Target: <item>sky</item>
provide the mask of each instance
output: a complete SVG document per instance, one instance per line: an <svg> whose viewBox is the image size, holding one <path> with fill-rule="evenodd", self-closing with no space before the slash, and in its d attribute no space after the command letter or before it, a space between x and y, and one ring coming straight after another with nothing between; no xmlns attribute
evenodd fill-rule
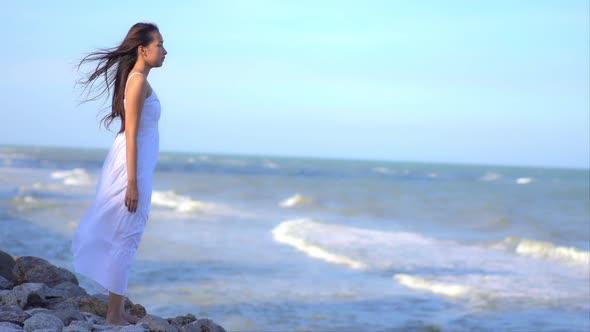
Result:
<svg viewBox="0 0 590 332"><path fill-rule="evenodd" d="M0 144L102 148L109 149L115 134L99 127L100 110L110 105L110 98L79 105L84 96L74 83L83 76L75 67L82 56L100 48L117 46L135 22L152 22L158 25L168 52L163 67L151 69L148 79L161 101L160 151L349 159L578 168L590 168L590 48L589 5L587 0L393 1L304 1L216 1L99 1L11 1L3 3L0 20L3 41L0 56L3 70L0 82Z"/></svg>

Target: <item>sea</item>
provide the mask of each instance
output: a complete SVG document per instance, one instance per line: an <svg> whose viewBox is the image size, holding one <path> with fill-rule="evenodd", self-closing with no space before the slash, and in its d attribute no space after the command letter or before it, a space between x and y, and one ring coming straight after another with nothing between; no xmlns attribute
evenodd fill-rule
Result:
<svg viewBox="0 0 590 332"><path fill-rule="evenodd" d="M429 163L161 152L155 174L151 209L147 226L131 269L127 296L135 303L143 304L148 313L168 318L191 313L200 318L210 318L229 331L590 331L590 170ZM97 181L108 150L4 145L0 147L0 249L15 256L37 256L73 271L70 245L74 230L94 199ZM78 274L79 283L91 294L106 292L100 285Z"/></svg>

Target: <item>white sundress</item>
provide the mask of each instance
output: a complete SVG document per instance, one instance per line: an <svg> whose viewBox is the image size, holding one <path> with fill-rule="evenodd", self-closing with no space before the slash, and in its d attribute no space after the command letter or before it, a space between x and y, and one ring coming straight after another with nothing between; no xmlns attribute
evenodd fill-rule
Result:
<svg viewBox="0 0 590 332"><path fill-rule="evenodd" d="M129 271L147 223L151 204L153 175L157 162L159 150L159 139L158 126L161 110L160 102L153 88L151 95L145 99L140 117L137 135L137 181L139 197L136 213L129 212L124 202L127 185L126 144L125 132L117 135L104 162L97 185L95 200L81 220L73 236L71 247L75 271L92 279L108 290L116 294L125 295L127 290ZM128 76L127 83L132 76L141 73L136 72Z"/></svg>

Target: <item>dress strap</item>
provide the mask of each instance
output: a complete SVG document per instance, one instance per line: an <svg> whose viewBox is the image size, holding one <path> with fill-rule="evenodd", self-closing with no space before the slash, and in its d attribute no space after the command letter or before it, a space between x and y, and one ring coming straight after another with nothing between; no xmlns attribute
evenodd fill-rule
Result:
<svg viewBox="0 0 590 332"><path fill-rule="evenodd" d="M126 95L127 85L129 80L133 75L137 74L144 75L140 72L135 72L129 75L128 76L126 83L124 95L124 100Z"/></svg>
<svg viewBox="0 0 590 332"><path fill-rule="evenodd" d="M130 78L134 75L137 74L144 75L140 72L135 72L133 73L129 75L128 74L127 82L129 79Z"/></svg>

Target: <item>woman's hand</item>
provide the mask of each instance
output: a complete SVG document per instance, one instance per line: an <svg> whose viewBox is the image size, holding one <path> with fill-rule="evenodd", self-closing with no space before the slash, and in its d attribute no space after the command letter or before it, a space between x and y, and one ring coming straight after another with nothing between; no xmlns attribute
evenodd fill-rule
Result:
<svg viewBox="0 0 590 332"><path fill-rule="evenodd" d="M128 183L125 198L125 205L128 209L128 211L132 213L136 212L138 204L138 191L137 184L135 183Z"/></svg>

